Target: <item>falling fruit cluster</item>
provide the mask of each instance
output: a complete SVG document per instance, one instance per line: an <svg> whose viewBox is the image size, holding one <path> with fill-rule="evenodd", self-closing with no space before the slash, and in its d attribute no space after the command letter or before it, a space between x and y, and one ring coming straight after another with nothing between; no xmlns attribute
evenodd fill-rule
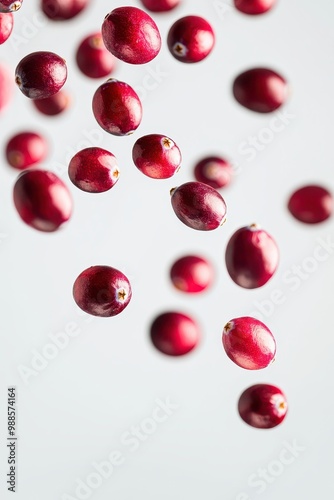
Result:
<svg viewBox="0 0 334 500"><path fill-rule="evenodd" d="M21 172L14 185L13 197L16 210L23 221L36 230L47 232L57 231L72 215L72 199L66 184L52 172L40 169L38 165L48 156L48 145L44 137L32 131L24 131L8 139L5 151L8 164ZM137 7L122 6L116 8L105 16L100 30L86 36L76 48L76 64L84 76L94 79L109 77L119 60L136 66L152 61L159 53L162 43L158 26L149 14ZM229 161L221 157L209 156L198 160L193 170L194 179L170 190L172 208L180 222L195 230L208 231L220 228L226 220L227 206L219 191L233 180L233 169ZM62 113L71 102L63 87L67 78L67 64L61 56L52 52L40 51L29 54L18 62L13 78L0 63L0 112L9 102L14 78L17 86L41 113L52 116ZM229 239L225 252L226 269L234 283L246 290L264 286L275 273L279 262L279 250L273 236L253 222L236 230ZM73 295L76 304L86 313L101 317L110 317L122 313L132 298L130 280L120 271L104 264L84 269L74 282ZM247 370L259 370L268 367L275 360L276 348L275 338L267 326L257 319L245 316L229 320L223 330L222 343L228 357L238 366ZM92 112L99 126L106 132L115 136L129 135L139 127L142 119L142 104L136 92L128 83L112 78L99 85L92 97ZM269 68L257 67L248 69L234 79L232 93L237 102L254 113L271 113L284 104L288 94L286 78ZM77 152L69 162L68 177L77 188L88 193L100 193L110 190L117 182L120 174L116 157L110 152L99 147L90 147ZM215 45L215 34L209 22L200 16L189 15L177 20L170 28L166 42L171 55L181 63L196 64L208 57ZM185 356L200 343L201 333L195 320L181 312L169 311L158 315L151 323L150 336L153 346L163 354L171 356ZM134 164L144 175L154 179L168 179L178 172L182 159L181 151L172 138L156 133L140 137L133 145L132 156ZM287 403L284 393L277 387L267 384L257 384L246 389L239 398L238 409L241 418L252 427L271 428L281 423L287 412ZM305 224L321 223L330 217L333 207L332 194L321 185L307 185L297 189L291 194L287 207L293 217ZM213 283L215 271L207 259L197 255L186 255L175 261L170 270L171 283L182 292L195 295L204 291ZM76 16L89 4L89 0L41 0L41 9L48 18L55 21L65 21ZM0 0L0 45L8 39L13 29L14 12L21 7L22 1ZM248 16L262 15L274 7L276 0L234 0L235 9ZM153 13L167 12L177 7L182 0L141 0L142 6Z"/></svg>

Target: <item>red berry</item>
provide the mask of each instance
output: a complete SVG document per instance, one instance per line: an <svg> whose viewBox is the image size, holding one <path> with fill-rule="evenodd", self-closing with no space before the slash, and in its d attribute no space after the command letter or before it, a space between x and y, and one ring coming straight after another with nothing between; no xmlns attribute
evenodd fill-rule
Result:
<svg viewBox="0 0 334 500"><path fill-rule="evenodd" d="M84 75L91 78L99 78L108 76L115 68L115 58L105 47L103 42L101 33L99 31L88 36L82 41L77 49L76 56L76 61L79 68Z"/></svg>
<svg viewBox="0 0 334 500"><path fill-rule="evenodd" d="M67 78L67 69L65 61L55 53L42 51L29 54L22 59L17 66L15 72L15 81L22 93L27 97L33 99L40 99L49 97L59 91L64 84Z"/></svg>
<svg viewBox="0 0 334 500"><path fill-rule="evenodd" d="M56 21L63 21L71 19L78 15L80 12L86 8L90 1L91 0L41 0L41 6L42 10L47 17L51 20Z"/></svg>
<svg viewBox="0 0 334 500"><path fill-rule="evenodd" d="M276 4L276 0L234 0L235 7L241 12L245 14L252 15L259 15L267 12Z"/></svg>
<svg viewBox="0 0 334 500"><path fill-rule="evenodd" d="M41 99L37 99L31 100L36 109L41 113L48 116L55 116L61 113L66 110L69 106L71 101L69 94L62 88L60 91L53 95L47 98Z"/></svg>
<svg viewBox="0 0 334 500"><path fill-rule="evenodd" d="M227 270L231 278L236 284L244 288L251 289L258 288L266 284L276 271L279 260L279 251L276 243L272 237L264 230L255 224L241 228L234 233L230 239L226 248L225 259Z"/></svg>
<svg viewBox="0 0 334 500"><path fill-rule="evenodd" d="M285 419L288 409L286 397L279 387L267 384L258 384L250 387L241 394L238 404L238 411L241 418L249 425L256 428L267 429L275 427L281 423Z"/></svg>
<svg viewBox="0 0 334 500"><path fill-rule="evenodd" d="M48 153L48 144L44 137L34 132L22 132L15 135L7 142L6 149L6 158L9 164L14 168L22 170L33 165L40 163L45 159Z"/></svg>
<svg viewBox="0 0 334 500"><path fill-rule="evenodd" d="M145 8L153 12L166 12L171 10L178 6L180 4L181 0L141 0L141 1Z"/></svg>
<svg viewBox="0 0 334 500"><path fill-rule="evenodd" d="M144 64L154 59L159 53L161 46L161 37L157 25L147 13L138 8L125 6L116 8L105 17L102 26L102 35L105 46L114 56L123 61L132 64Z"/></svg>
<svg viewBox="0 0 334 500"><path fill-rule="evenodd" d="M213 49L215 41L215 36L212 27L206 20L201 17L190 15L182 18L176 21L169 30L167 41L168 47L172 55L178 60L185 63L196 63L207 57Z"/></svg>
<svg viewBox="0 0 334 500"><path fill-rule="evenodd" d="M301 222L309 224L316 224L325 221L332 215L333 209L333 198L331 193L324 187L317 185L307 185L295 191L291 196L288 202L288 208L290 212L295 218Z"/></svg>
<svg viewBox="0 0 334 500"><path fill-rule="evenodd" d="M14 203L19 215L24 222L35 229L46 232L51 232L56 230L65 222L70 218L72 211L72 199L68 189L61 179L52 172L34 169L25 171L20 174L14 186Z"/></svg>
<svg viewBox="0 0 334 500"><path fill-rule="evenodd" d="M94 116L101 127L107 132L113 135L119 136L128 135L135 131L140 124L142 117L142 107L141 102L138 96L131 86L124 82L119 81L115 79L109 79L98 88L94 94L92 103Z"/></svg>
<svg viewBox="0 0 334 500"><path fill-rule="evenodd" d="M83 311L94 316L105 317L115 316L122 312L129 303L132 295L131 285L127 277L120 271L112 267L99 265L101 266L93 266L83 271L76 279L73 288L73 296L76 303Z"/></svg>
<svg viewBox="0 0 334 500"><path fill-rule="evenodd" d="M269 113L274 111L280 107L286 101L287 95L287 84L285 79L280 75L274 71L266 68L253 68L242 73L234 80L233 87L233 93L236 100L243 106L250 110L260 113Z"/></svg>
<svg viewBox="0 0 334 500"><path fill-rule="evenodd" d="M68 174L70 179L75 186L84 191L92 193L99 193L104 192L112 188L119 178L119 170L115 156L110 152L98 147L89 147L78 152L71 160L69 164Z"/></svg>
<svg viewBox="0 0 334 500"><path fill-rule="evenodd" d="M187 293L198 293L203 291L210 287L213 281L214 275L214 270L210 262L202 257L191 255L187 255L175 261L170 270L170 277L173 284L180 291Z"/></svg>
<svg viewBox="0 0 334 500"><path fill-rule="evenodd" d="M172 177L180 168L182 159L180 150L173 140L163 135L155 134L151 134L142 137L137 140L133 146L132 155L133 160L136 166L141 172L149 177L157 179L166 179Z"/></svg>
<svg viewBox="0 0 334 500"><path fill-rule="evenodd" d="M228 186L232 180L233 174L233 170L231 164L223 158L214 156L212 157L205 157L195 165L194 172L195 177L197 181L204 183L216 189Z"/></svg>
<svg viewBox="0 0 334 500"><path fill-rule="evenodd" d="M24 0L0 0L0 13L7 13L14 12L20 9L22 5L23 1Z"/></svg>
<svg viewBox="0 0 334 500"><path fill-rule="evenodd" d="M12 31L14 22L14 18L12 13L0 13L0 45L4 43L9 37Z"/></svg>
<svg viewBox="0 0 334 500"><path fill-rule="evenodd" d="M181 356L187 354L197 346L201 337L200 329L196 322L190 317L184 314L177 312L168 312L158 315L150 326L150 334L151 340L156 349L157 349L164 354L172 356Z"/></svg>
<svg viewBox="0 0 334 500"><path fill-rule="evenodd" d="M207 231L216 229L224 223L226 218L226 203L220 194L213 188L205 184L198 182L188 182L178 187L171 190L171 200L172 206L177 217L187 226L197 230Z"/></svg>
<svg viewBox="0 0 334 500"><path fill-rule="evenodd" d="M0 65L0 90L1 88L0 95L0 112L8 105L11 99L14 84L13 83L12 78L6 66L4 66L1 62Z"/></svg>
<svg viewBox="0 0 334 500"><path fill-rule="evenodd" d="M222 339L224 348L229 358L240 367L249 370L254 370L263 369L273 362L276 351L276 342L270 330L260 321L251 317L240 317L230 320L224 327Z"/></svg>

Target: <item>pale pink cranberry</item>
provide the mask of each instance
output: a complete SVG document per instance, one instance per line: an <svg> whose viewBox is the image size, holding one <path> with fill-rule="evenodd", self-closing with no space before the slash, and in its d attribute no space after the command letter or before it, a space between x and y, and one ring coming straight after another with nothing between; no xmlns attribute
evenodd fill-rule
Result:
<svg viewBox="0 0 334 500"><path fill-rule="evenodd" d="M204 19L202 17L190 15L177 20L172 26L169 31L167 39L168 48L173 56L178 60L185 63L196 63L203 60L209 55L213 48L215 43L215 36L211 25Z"/></svg>
<svg viewBox="0 0 334 500"><path fill-rule="evenodd" d="M171 356L182 356L187 354L195 348L199 344L201 337L201 332L198 324L192 318L185 314L172 311L174 312L166 312L156 317L152 323L150 329L150 338L155 348L164 354Z"/></svg>
<svg viewBox="0 0 334 500"><path fill-rule="evenodd" d="M119 81L115 79L109 79L97 89L93 97L92 107L95 118L100 126L107 132L113 135L120 136L128 135L135 131L141 123L142 115L142 107L141 102L138 96L131 86L124 82Z"/></svg>
<svg viewBox="0 0 334 500"><path fill-rule="evenodd" d="M60 91L53 95L47 98L41 99L36 99L32 100L32 103L37 110L41 113L48 116L55 116L60 114L66 110L70 106L71 100L70 96L66 90L62 89Z"/></svg>
<svg viewBox="0 0 334 500"><path fill-rule="evenodd" d="M171 10L178 6L181 2L181 0L141 0L141 1L145 8L153 12L166 12Z"/></svg>
<svg viewBox="0 0 334 500"><path fill-rule="evenodd" d="M277 244L270 234L255 224L251 224L250 226L242 227L233 234L227 245L225 255L225 260L228 273L234 282L243 288L252 289L260 287L266 284L276 271L279 261L279 252Z"/></svg>
<svg viewBox="0 0 334 500"><path fill-rule="evenodd" d="M133 160L136 166L141 172L149 177L157 179L166 179L171 177L180 169L182 157L180 150L173 140L163 135L155 134L151 134L142 137L137 140L133 146L132 155Z"/></svg>
<svg viewBox="0 0 334 500"><path fill-rule="evenodd" d="M250 387L241 394L238 404L238 411L241 418L249 425L256 428L265 429L273 428L282 423L286 416L288 408L286 397L279 387L267 384L258 384Z"/></svg>
<svg viewBox="0 0 334 500"><path fill-rule="evenodd" d="M22 93L28 98L35 99L47 98L56 93L62 88L67 78L67 69L65 60L53 52L40 51L29 54L22 59L17 66L15 72L15 81Z"/></svg>
<svg viewBox="0 0 334 500"><path fill-rule="evenodd" d="M265 68L253 68L242 73L234 80L233 87L233 94L238 103L250 110L260 113L269 113L274 111L284 104L287 98L288 93L287 82L283 77L273 70Z"/></svg>
<svg viewBox="0 0 334 500"><path fill-rule="evenodd" d="M90 78L99 78L108 76L114 71L116 58L107 50L103 42L102 36L100 32L96 32L84 38L77 49L76 56L76 61L79 68L84 75Z"/></svg>
<svg viewBox="0 0 334 500"><path fill-rule="evenodd" d="M55 231L67 221L69 220L72 212L72 198L68 189L61 179L53 173L48 171L34 169L32 170L26 170L20 174L14 186L14 203L19 215L24 222L35 229L46 232L51 232Z"/></svg>
<svg viewBox="0 0 334 500"><path fill-rule="evenodd" d="M231 164L226 160L220 157L213 156L211 157L206 157L201 160L195 165L194 172L195 177L198 182L202 182L216 189L220 189L229 185L232 179L233 175L233 170Z"/></svg>
<svg viewBox="0 0 334 500"><path fill-rule="evenodd" d="M39 163L43 162L47 156L48 152L48 144L45 138L40 134L33 132L22 132L15 135L7 142L6 149L6 157L8 164L17 169L22 170Z"/></svg>
<svg viewBox="0 0 334 500"><path fill-rule="evenodd" d="M325 188L318 185L307 185L296 190L290 197L288 204L288 208L291 214L299 221L308 224L315 224L320 223L328 219L332 215L333 209L333 195Z"/></svg>
<svg viewBox="0 0 334 500"><path fill-rule="evenodd" d="M14 21L14 17L12 13L0 13L0 45L2 44L8 39L11 34L13 27Z"/></svg>
<svg viewBox="0 0 334 500"><path fill-rule="evenodd" d="M270 330L260 321L251 317L241 317L230 320L224 327L222 339L224 348L229 358L237 365L242 368L249 370L257 370L265 368L274 361L276 350L276 342Z"/></svg>
<svg viewBox="0 0 334 500"><path fill-rule="evenodd" d="M269 11L276 4L276 0L234 0L234 4L237 9L241 12L245 14L252 15L258 15L263 14Z"/></svg>
<svg viewBox="0 0 334 500"><path fill-rule="evenodd" d="M210 287L214 278L214 269L210 262L202 257L191 255L187 255L175 261L170 270L170 278L174 287L183 292L188 293L198 293L202 292Z"/></svg>
<svg viewBox="0 0 334 500"><path fill-rule="evenodd" d="M7 107L12 97L14 85L12 78L7 67L0 62L0 90L1 88L0 95L0 113Z"/></svg>
<svg viewBox="0 0 334 500"><path fill-rule="evenodd" d="M47 17L53 21L65 21L71 19L75 17L89 5L90 0L41 0L41 6L42 10Z"/></svg>
<svg viewBox="0 0 334 500"><path fill-rule="evenodd" d="M22 5L23 1L24 0L0 0L0 13L9 13L14 12L20 9Z"/></svg>
<svg viewBox="0 0 334 500"><path fill-rule="evenodd" d="M134 7L125 6L116 8L106 16L102 25L102 35L105 46L114 56L123 61L132 64L142 64L147 63L155 58L159 53L161 46L161 37L157 25L149 15L141 9Z"/></svg>
<svg viewBox="0 0 334 500"><path fill-rule="evenodd" d="M99 193L104 192L112 188L118 180L120 171L115 156L110 152L98 147L89 147L78 152L70 161L68 171L69 177L73 184L83 191L94 193Z"/></svg>
<svg viewBox="0 0 334 500"><path fill-rule="evenodd" d="M177 217L187 226L197 230L207 231L216 229L224 223L226 219L226 203L220 194L213 188L205 184L198 182L188 182L178 187L171 190L171 200L172 206Z"/></svg>
<svg viewBox="0 0 334 500"><path fill-rule="evenodd" d="M120 271L112 267L103 265L93 266L83 271L76 279L73 288L73 296L76 303L83 311L94 316L105 317L110 317L118 315L126 308L130 301L132 296L132 292L130 283L127 277Z"/></svg>

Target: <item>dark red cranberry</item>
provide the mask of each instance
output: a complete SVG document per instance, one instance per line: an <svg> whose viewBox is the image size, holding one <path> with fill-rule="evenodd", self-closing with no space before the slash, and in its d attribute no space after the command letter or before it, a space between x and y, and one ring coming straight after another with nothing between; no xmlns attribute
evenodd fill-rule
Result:
<svg viewBox="0 0 334 500"><path fill-rule="evenodd" d="M68 189L61 179L57 177L54 173L47 171L34 169L22 172L19 176L14 186L14 203L19 215L24 222L35 229L46 232L51 232L55 231L64 223L69 220L72 212L72 198Z"/></svg>
<svg viewBox="0 0 334 500"><path fill-rule="evenodd" d="M331 193L324 187L317 185L307 185L296 190L291 196L288 202L288 208L290 212L295 218L301 222L309 224L315 224L320 223L328 219L332 215L333 209L333 198Z"/></svg>
<svg viewBox="0 0 334 500"><path fill-rule="evenodd" d="M206 20L201 17L190 15L182 18L175 22L170 29L168 34L167 41L168 47L172 55L178 60L185 63L196 63L207 57L213 49L215 41L215 36L212 27Z"/></svg>
<svg viewBox="0 0 334 500"><path fill-rule="evenodd" d="M145 12L138 8L125 6L116 8L106 16L102 25L102 35L105 46L114 56L123 61L132 64L143 64L149 62L157 56L161 47L161 37L157 26L151 17Z"/></svg>
<svg viewBox="0 0 334 500"><path fill-rule="evenodd" d="M8 39L11 34L13 27L14 21L14 17L12 13L0 13L0 45L2 44Z"/></svg>
<svg viewBox="0 0 334 500"><path fill-rule="evenodd" d="M93 113L99 125L107 132L113 135L120 136L128 135L135 131L141 123L142 115L142 107L141 102L138 96L131 86L124 82L119 81L115 79L109 79L98 88L94 94L92 103Z"/></svg>
<svg viewBox="0 0 334 500"><path fill-rule="evenodd" d="M276 3L276 0L234 0L234 4L237 9L241 12L245 14L252 15L258 15L263 14L270 10Z"/></svg>
<svg viewBox="0 0 334 500"><path fill-rule="evenodd" d="M66 62L61 57L54 53L44 51L40 51L29 54L22 59L17 66L15 72L15 81L22 93L27 97L34 99L46 98L58 92L64 84L67 78L67 71Z"/></svg>
<svg viewBox="0 0 334 500"><path fill-rule="evenodd" d="M100 193L111 189L118 180L119 176L119 170L115 156L110 152L98 147L89 147L78 152L71 160L69 164L68 174L70 179L75 186L84 191L92 193Z"/></svg>
<svg viewBox="0 0 334 500"><path fill-rule="evenodd" d="M158 315L150 326L150 334L151 340L156 349L157 349L164 354L171 356L181 356L186 354L193 350L199 343L201 336L200 328L196 322L190 317L182 313L176 312L168 312Z"/></svg>
<svg viewBox="0 0 334 500"><path fill-rule="evenodd" d="M151 134L142 137L137 140L133 146L132 155L133 160L136 166L141 172L149 177L157 179L166 179L172 177L180 168L182 159L180 150L173 140L163 135L155 134Z"/></svg>
<svg viewBox="0 0 334 500"><path fill-rule="evenodd" d="M61 113L66 110L69 106L71 101L69 94L62 88L60 91L53 95L47 98L41 99L34 99L32 102L36 109L41 113L48 116L55 116Z"/></svg>
<svg viewBox="0 0 334 500"><path fill-rule="evenodd" d="M243 288L252 289L260 287L266 284L276 271L279 260L279 251L276 243L270 235L256 224L240 228L234 233L227 244L225 255L225 260L228 273L234 282Z"/></svg>
<svg viewBox="0 0 334 500"><path fill-rule="evenodd" d="M288 93L286 80L276 72L270 69L264 68L253 68L242 73L234 80L233 87L233 94L238 103L250 110L260 113L269 113L274 111L285 103Z"/></svg>
<svg viewBox="0 0 334 500"><path fill-rule="evenodd" d="M115 316L122 312L127 306L131 300L132 292L130 283L127 277L120 271L112 267L103 265L93 266L83 271L76 279L73 288L73 296L76 303L83 311L94 316L105 317Z"/></svg>
<svg viewBox="0 0 334 500"><path fill-rule="evenodd" d="M260 321L251 317L241 317L230 320L224 327L222 340L225 351L229 358L237 365L242 368L250 370L258 370L266 367L273 362L276 351L276 342L270 330Z"/></svg>
<svg viewBox="0 0 334 500"><path fill-rule="evenodd" d="M63 21L71 19L75 17L88 6L91 0L41 0L41 6L42 10L47 17L51 20L56 21Z"/></svg>
<svg viewBox="0 0 334 500"><path fill-rule="evenodd" d="M214 157L206 157L201 160L195 165L194 172L195 177L197 181L204 183L216 189L225 187L230 184L233 176L233 171L232 167L230 163L224 159L220 157L212 156Z"/></svg>
<svg viewBox="0 0 334 500"><path fill-rule="evenodd" d="M6 66L1 63L0 64L0 90L1 88L0 95L0 112L8 105L12 97L13 90L14 84L11 76Z"/></svg>
<svg viewBox="0 0 334 500"><path fill-rule="evenodd" d="M286 398L283 392L278 387L267 384L258 384L250 387L241 394L238 404L238 411L241 418L249 425L256 428L265 429L273 428L280 424L285 418L287 413L288 407Z"/></svg>
<svg viewBox="0 0 334 500"><path fill-rule="evenodd" d="M197 182L188 182L178 187L171 190L171 202L175 213L180 220L187 226L197 230L207 231L213 230L222 225L226 219L226 203L220 194L213 188L205 184Z"/></svg>
<svg viewBox="0 0 334 500"><path fill-rule="evenodd" d="M166 12L171 10L178 6L181 2L181 0L141 0L141 1L145 8L153 12Z"/></svg>
<svg viewBox="0 0 334 500"><path fill-rule="evenodd" d="M214 270L211 264L208 260L198 256L192 255L187 255L175 261L170 270L170 277L173 284L180 291L188 293L198 293L203 291L210 287L214 278Z"/></svg>
<svg viewBox="0 0 334 500"><path fill-rule="evenodd" d="M9 164L14 168L22 170L42 162L47 157L48 151L48 144L45 138L39 134L34 132L22 132L15 135L7 142L6 149L6 158Z"/></svg>
<svg viewBox="0 0 334 500"><path fill-rule="evenodd" d="M79 68L83 74L91 78L99 78L108 76L115 68L115 63L116 59L106 48L103 42L102 36L100 32L96 32L86 37L80 44L76 53L76 61Z"/></svg>
<svg viewBox="0 0 334 500"><path fill-rule="evenodd" d="M23 1L24 0L0 0L0 13L9 13L14 12L20 9L22 5Z"/></svg>

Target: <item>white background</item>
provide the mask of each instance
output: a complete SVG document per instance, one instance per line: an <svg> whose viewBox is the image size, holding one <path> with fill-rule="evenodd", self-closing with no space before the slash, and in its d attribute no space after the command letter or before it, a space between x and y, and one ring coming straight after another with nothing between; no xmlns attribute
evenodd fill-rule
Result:
<svg viewBox="0 0 334 500"><path fill-rule="evenodd" d="M92 463L105 461L114 449L122 453L123 463L86 498L129 500L209 499L213 500L296 499L333 498L332 466L333 432L333 289L334 249L323 250L321 263L312 257L320 241L334 240L333 219L315 227L297 223L286 211L286 200L295 188L314 181L334 190L333 171L334 3L328 0L279 0L273 12L254 18L243 15L222 1L184 0L178 9L166 15L154 15L163 39L163 48L157 58L147 65L137 67L119 63L113 76L134 86L143 99L144 115L140 128L130 137L112 137L98 127L91 110L92 95L101 82L82 77L75 65L75 49L83 37L99 29L106 13L123 3L97 0L75 20L54 24L38 14L38 1L26 0L15 18L14 34L0 49L0 60L14 70L20 59L30 52L44 49L56 52L67 60L69 73L66 87L73 97L72 109L53 119L39 114L17 88L12 103L0 117L0 150L11 135L25 129L43 132L50 142L50 156L43 166L57 172L71 189L75 205L72 220L58 232L44 235L21 222L12 203L12 189L17 173L8 167L2 154L0 189L0 281L1 297L0 402L0 447L1 498L13 498L7 490L6 408L7 386L16 385L18 393L18 482L16 498L21 500L73 500L78 479L84 480L95 471ZM169 189L191 179L194 162L206 154L223 154L237 167L233 184L222 192L228 206L228 220L222 228L208 233L188 229L176 217L170 205ZM277 239L281 255L279 270L267 285L257 290L243 290L231 281L224 266L224 249L234 230L256 221ZM99 264L115 266L129 277L133 290L133 300L122 314L111 319L82 316L72 299L72 285L79 272L90 266ZM286 116L281 132L267 133L274 115L256 115L235 103L230 88L237 73L260 64L277 70L289 80L290 98L281 111ZM265 321L276 337L278 350L275 364L262 371L249 372L237 367L227 358L221 344L222 327L230 318L252 314ZM70 183L65 167L76 150L94 144L110 150L119 159L120 179L112 190L99 196L81 192ZM196 351L181 359L167 358L152 347L147 333L154 315L167 310L180 310L200 321L204 338ZM276 383L288 396L289 412L283 424L272 430L256 430L243 423L236 411L238 396L246 388L256 382ZM211 22L216 34L216 47L210 56L199 64L185 65L172 58L166 47L167 30L177 18L190 14L201 15ZM169 135L181 148L184 164L174 179L159 181L144 177L132 164L131 151L136 138L151 132ZM191 251L211 258L216 270L216 281L210 292L197 297L185 296L173 290L167 274L174 259ZM134 451L122 442L122 435L151 415L159 400L170 399L178 408ZM50 335L73 327L81 332L42 369L25 378L20 375L23 366L32 370L33 357L51 343ZM258 137L261 150L245 153L249 139ZM270 297L274 290L281 292L281 303L273 306ZM284 452L288 444L299 447L295 455ZM303 266L301 278L294 278L295 266ZM291 459L289 464L276 464L285 455ZM270 474L258 483L262 468ZM160 76L149 80L149 69ZM139 0L126 3L140 7Z"/></svg>

